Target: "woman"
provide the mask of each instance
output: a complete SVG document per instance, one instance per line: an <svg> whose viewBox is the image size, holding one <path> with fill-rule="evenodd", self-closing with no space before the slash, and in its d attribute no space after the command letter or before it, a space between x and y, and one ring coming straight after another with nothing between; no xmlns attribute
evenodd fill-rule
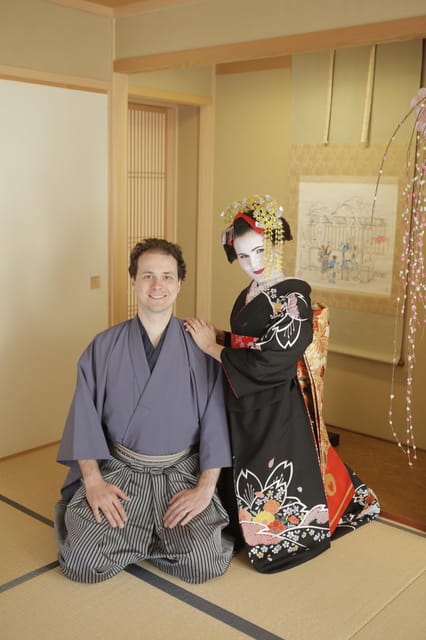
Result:
<svg viewBox="0 0 426 640"><path fill-rule="evenodd" d="M234 459L233 476L239 523L251 563L260 572L280 571L310 559L328 548L332 537L353 529L375 517L380 512L377 499L343 463L330 445L322 416L322 380L325 368L328 328L323 309L313 312L310 300L310 287L304 280L284 276L282 259L285 242L292 239L290 227L282 215L282 207L268 196L254 196L228 208L222 215L229 225L223 236L224 249L230 263L236 259L252 281L238 296L231 313L231 334L216 330L209 322L197 319L187 319L187 329L201 349L221 362L228 382L227 407ZM315 323L317 338L312 343Z"/></svg>

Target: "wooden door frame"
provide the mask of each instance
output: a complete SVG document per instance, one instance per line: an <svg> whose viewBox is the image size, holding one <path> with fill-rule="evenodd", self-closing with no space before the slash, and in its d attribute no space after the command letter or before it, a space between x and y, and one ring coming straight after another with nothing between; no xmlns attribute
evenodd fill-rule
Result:
<svg viewBox="0 0 426 640"><path fill-rule="evenodd" d="M210 297L212 236L213 188L214 109L212 98L142 87L129 87L127 74L113 73L110 101L110 198L109 225L109 272L110 276L109 321L111 325L127 319L127 280L128 276L127 233L127 113L129 101L169 107L168 128L170 143L167 156L169 181L167 188L166 230L168 239L176 241L176 203L177 199L176 176L177 151L175 141L177 107L184 105L199 107L199 136L197 206L197 232L196 297L195 304L196 314L205 317L210 317Z"/></svg>

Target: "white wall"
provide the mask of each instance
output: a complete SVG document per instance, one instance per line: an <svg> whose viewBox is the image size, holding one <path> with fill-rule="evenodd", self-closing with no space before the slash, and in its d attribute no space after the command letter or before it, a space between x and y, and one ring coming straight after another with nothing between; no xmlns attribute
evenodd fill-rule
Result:
<svg viewBox="0 0 426 640"><path fill-rule="evenodd" d="M0 80L0 360L0 457L60 439L74 384L76 359L94 333L107 326L107 100L106 95L10 81ZM90 276L101 276L100 289L90 289Z"/></svg>

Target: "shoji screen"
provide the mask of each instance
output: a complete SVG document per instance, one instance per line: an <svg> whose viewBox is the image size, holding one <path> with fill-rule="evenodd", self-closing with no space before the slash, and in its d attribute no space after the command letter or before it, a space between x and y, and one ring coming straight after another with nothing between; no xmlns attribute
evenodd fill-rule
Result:
<svg viewBox="0 0 426 640"><path fill-rule="evenodd" d="M128 118L128 245L129 253L136 242L148 237L164 237L165 233L167 161L167 110L161 108L135 104L130 104ZM136 303L134 294L129 282L128 293L128 316L132 317L136 312Z"/></svg>

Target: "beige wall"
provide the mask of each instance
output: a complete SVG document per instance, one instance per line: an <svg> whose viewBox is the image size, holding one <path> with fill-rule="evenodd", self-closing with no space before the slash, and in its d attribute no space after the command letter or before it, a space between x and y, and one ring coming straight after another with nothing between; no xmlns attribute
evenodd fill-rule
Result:
<svg viewBox="0 0 426 640"><path fill-rule="evenodd" d="M328 72L328 53L298 55L293 58L292 74L287 70L221 76L217 78L216 119L215 207L217 214L214 223L215 247L213 257L212 309L214 322L220 326L227 326L229 312L236 294L247 282L236 265L228 266L219 241L222 225L218 214L228 203L245 195L269 192L286 204L288 192L288 171L291 167L291 158L286 158L290 143L313 144L322 142L325 122L325 103ZM387 421L392 369L391 365L360 358L330 353L326 385L325 419L331 424L388 439L392 436ZM408 111L411 99L419 89L422 58L422 42L416 41L378 46L370 141L383 143L383 150L397 124ZM334 94L329 142L359 146L365 97L369 49L358 48L338 51L336 57ZM426 402L420 386L426 378L426 344L419 331L417 342L417 356L415 372L416 390L414 412L418 446L426 447ZM404 436L405 424L404 406L406 368L397 368L394 413L400 436ZM411 129L403 129L399 141L406 142L411 134ZM361 326L354 326L354 331L363 332ZM297 220L289 219L293 228Z"/></svg>
<svg viewBox="0 0 426 640"><path fill-rule="evenodd" d="M411 98L417 92L420 82L422 58L422 40L377 45L370 142L387 142L401 118L408 111ZM330 144L352 143L356 144L360 142L365 103L370 47L356 47L336 51L330 134ZM303 54L293 57L292 63L293 73L292 96L292 132L291 136L293 144L322 144L326 113L326 97L328 85L329 52ZM407 128L403 128L398 137L398 141L407 141L412 132Z"/></svg>
<svg viewBox="0 0 426 640"><path fill-rule="evenodd" d="M214 75L214 69L210 66L205 66L186 69L170 69L143 73L133 74L129 75L129 87L148 87L152 89L157 89L170 92L172 91L190 95L207 96L211 95L212 78Z"/></svg>
<svg viewBox="0 0 426 640"><path fill-rule="evenodd" d="M291 71L287 68L268 71L217 76L216 98L214 201L213 241L212 320L218 327L228 327L228 316L237 292L241 289L246 279L236 264L228 265L221 244L222 220L218 214L227 204L245 195L256 193L270 193L285 202L286 178L288 171L288 149L290 142L291 96Z"/></svg>
<svg viewBox="0 0 426 640"><path fill-rule="evenodd" d="M325 410L327 423L388 439L392 438L388 422L389 398L391 390L392 365L330 352L326 384L326 397ZM422 41L414 41L381 45L377 46L370 143L383 143L383 151L396 127L409 110L411 98L416 94L421 83L422 55ZM368 51L363 47L336 52L335 88L330 133L330 143L358 144L360 140L362 118L365 96L365 85L368 63ZM315 95L317 87L305 82L303 70L305 65L313 69L316 55L312 54L295 57L293 92L295 97L294 106L304 103L316 104ZM394 408L395 422L400 437L405 437L405 396L406 366L395 371L395 403ZM424 394L417 392L413 408L418 446L426 447L426 403ZM417 356L415 372L416 387L419 392L422 382L426 377L426 342L419 332L417 340ZM294 107L293 139L300 143L307 143L309 139L300 117L300 112ZM309 123L308 132L316 142L320 141L324 120L312 117ZM413 120L410 126L401 127L397 137L397 142L407 142L411 135ZM362 333L362 316L353 330ZM392 336L389 336L389 347L392 352ZM323 84L327 77L323 73Z"/></svg>
<svg viewBox="0 0 426 640"><path fill-rule="evenodd" d="M324 102L328 60L327 52L294 57L292 68L217 76L214 193L215 212L240 195L268 190L285 203L291 162L287 152L291 143L321 143L325 112ZM55 322L46 325L46 316L33 306L26 307L32 328L36 327L34 359L46 365L36 382L23 377L10 393L9 414L1 422L0 437L7 447L0 455L46 443L59 437L74 377L75 357L89 337L106 322L106 290L88 291L86 277L102 271L91 259L106 259L107 213L67 215L54 237L49 236L50 223L38 232L44 243L44 257L49 265L55 262L57 237L70 239L83 232L85 253L80 256L80 267L70 266L62 273L66 287L70 285L76 296L72 314L62 317L62 326L74 335L65 344ZM116 20L116 58L245 41L421 15L424 11L424 0L385 3L380 0L362 0L356 3L338 0L291 6L271 0L209 0ZM113 19L62 7L44 0L3 0L0 4L0 70L16 68L110 82L113 53ZM390 436L386 422L390 377L389 365L331 353L327 378L326 417L330 423L384 437ZM178 310L180 316L191 312L197 302L193 268L197 259L195 237L197 201L198 169L199 110L195 107L178 108L177 239L183 246L190 270ZM419 42L379 47L377 58L378 75L374 97L371 128L374 140L383 141L419 85ZM335 101L330 142L353 141L353 125L359 131L368 50L362 48L337 51ZM233 299L246 281L236 265L227 265L219 240L223 225L216 214L213 222L213 273L211 295L212 319L217 325L226 326ZM203 96L215 95L211 85L214 66L130 76L130 85ZM424 340L419 339L416 368L416 400L415 413L419 444L425 448L426 409L420 382L426 375L426 349ZM8 341L9 371L19 380L30 334L22 330L18 340L10 336L14 329L8 318L8 330L3 319L3 339ZM52 287L44 305L54 317L57 303L65 289L51 279ZM16 295L8 283L7 305L19 314L22 295ZM55 391L53 400L39 391L45 372L56 379L44 379ZM13 219L8 221L8 232L15 242L22 232ZM45 353L57 353L54 366L42 359ZM397 370L397 382L403 395L403 370ZM97 243L92 257L87 241L94 238ZM75 318L85 325L73 334ZM395 409L403 421L401 399ZM82 288L74 288L81 277ZM25 402L29 413L21 413ZM31 413L31 399L37 401Z"/></svg>
<svg viewBox="0 0 426 640"><path fill-rule="evenodd" d="M197 201L198 167L199 113L198 107L180 107L178 111L178 140L177 177L177 242L181 246L187 267L187 275L178 298L176 306L176 316L183 318L195 315L196 285L197 245L196 239L197 235Z"/></svg>
<svg viewBox="0 0 426 640"><path fill-rule="evenodd" d="M406 0L402 2L385 2L381 0L323 0L319 2L287 2L272 0L205 0L201 2L195 2L169 8L165 11L154 11L135 16L117 18L116 41L117 58L124 58L134 56L164 52L176 51L222 44L237 43L300 33L304 33L420 15L425 13L424 0Z"/></svg>
<svg viewBox="0 0 426 640"><path fill-rule="evenodd" d="M82 12L55 5L43 0L1 0L0 5L0 65L11 66L100 80L110 80L112 71L112 18Z"/></svg>
<svg viewBox="0 0 426 640"><path fill-rule="evenodd" d="M409 42L384 44L377 47L376 66L376 75L371 125L371 141L388 141L390 136L393 132L392 127L396 127L408 110L410 99L417 93L419 86L424 86L425 76L422 81L422 68L425 75L426 71L424 65L426 59L422 60L423 41L419 40ZM398 141L408 141L411 134L410 127L402 127L398 134Z"/></svg>

